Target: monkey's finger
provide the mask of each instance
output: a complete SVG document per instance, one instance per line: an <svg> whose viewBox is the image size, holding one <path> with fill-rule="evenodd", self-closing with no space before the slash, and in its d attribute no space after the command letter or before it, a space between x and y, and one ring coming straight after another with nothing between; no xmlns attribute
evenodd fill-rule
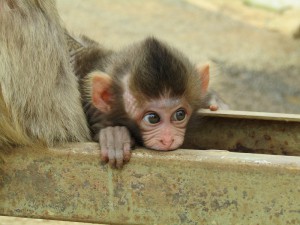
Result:
<svg viewBox="0 0 300 225"><path fill-rule="evenodd" d="M109 146L108 149L108 155L109 165L113 168L117 167L116 166L116 152L114 147Z"/></svg>
<svg viewBox="0 0 300 225"><path fill-rule="evenodd" d="M129 132L127 128L125 127L120 127L121 135L121 139L123 143L126 143L131 141L130 133Z"/></svg>
<svg viewBox="0 0 300 225"><path fill-rule="evenodd" d="M123 156L123 160L125 163L129 161L130 159L131 153L130 155L131 139L130 134L127 128L125 127L121 127L121 135L122 133L121 139L122 143L121 141L122 147L121 145Z"/></svg>
<svg viewBox="0 0 300 225"><path fill-rule="evenodd" d="M131 157L131 151L130 153L131 145L131 139L130 134L127 128L126 127L122 127L122 140L123 146L122 145L123 153L124 162L129 162L129 161Z"/></svg>
<svg viewBox="0 0 300 225"><path fill-rule="evenodd" d="M110 146L112 145L108 146L108 161L111 168L115 168L116 166L116 155L114 146Z"/></svg>
<svg viewBox="0 0 300 225"><path fill-rule="evenodd" d="M124 143L123 149L124 161L126 163L130 161L131 155L131 144L130 142L128 143Z"/></svg>
<svg viewBox="0 0 300 225"><path fill-rule="evenodd" d="M210 105L209 107L210 111L217 111L218 109L218 105Z"/></svg>
<svg viewBox="0 0 300 225"><path fill-rule="evenodd" d="M101 146L101 161L105 162L106 163L107 163L109 159L108 152L108 148L107 150L106 146Z"/></svg>
<svg viewBox="0 0 300 225"><path fill-rule="evenodd" d="M116 152L116 166L119 170L120 169L123 167L123 161L124 159L123 154L123 150L121 149L117 149Z"/></svg>
<svg viewBox="0 0 300 225"><path fill-rule="evenodd" d="M114 131L115 129L115 127L109 127L105 128L105 129L107 141L108 155L108 160L111 167L114 168L116 167L116 159L115 146L116 136Z"/></svg>
<svg viewBox="0 0 300 225"><path fill-rule="evenodd" d="M108 154L107 141L106 132L103 130L101 130L99 136L99 140L101 151L101 161L106 162L108 162L109 158L108 159Z"/></svg>
<svg viewBox="0 0 300 225"><path fill-rule="evenodd" d="M122 135L123 130L122 127L115 127L114 134L116 138L115 139L115 150L116 162L116 166L119 170L120 169L123 167L123 144L122 139L123 133Z"/></svg>

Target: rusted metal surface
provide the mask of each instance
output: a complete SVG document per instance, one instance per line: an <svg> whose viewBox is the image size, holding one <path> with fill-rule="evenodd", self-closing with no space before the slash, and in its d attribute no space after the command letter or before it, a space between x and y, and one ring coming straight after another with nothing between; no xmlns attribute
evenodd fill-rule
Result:
<svg viewBox="0 0 300 225"><path fill-rule="evenodd" d="M242 224L300 224L300 158L292 156L282 156L258 154L234 153L223 151L206 151L180 150L168 152L161 152L146 150L134 150L132 161L121 170L112 170L108 166L100 164L98 144L88 143L67 146L49 150L15 149L11 151L0 149L0 214L4 215L77 221L96 222L115 224Z"/></svg>
<svg viewBox="0 0 300 225"><path fill-rule="evenodd" d="M188 133L183 147L191 149L221 149L233 151L253 153L260 153L282 155L289 155L300 156L300 116L291 114L265 113L252 112L224 111L210 112L204 110L198 117L196 121L197 125L190 129Z"/></svg>

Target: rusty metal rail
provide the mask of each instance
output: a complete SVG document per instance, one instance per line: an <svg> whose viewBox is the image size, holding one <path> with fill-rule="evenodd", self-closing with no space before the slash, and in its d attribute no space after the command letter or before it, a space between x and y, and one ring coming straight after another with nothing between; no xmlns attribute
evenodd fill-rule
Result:
<svg viewBox="0 0 300 225"><path fill-rule="evenodd" d="M289 114L235 111L223 111L211 112L207 110L203 110L196 120L197 126L193 126L189 131L183 148L196 149L221 149L240 152L253 153L300 156L300 115Z"/></svg>
<svg viewBox="0 0 300 225"><path fill-rule="evenodd" d="M115 224L300 224L300 158L296 156L239 153L216 150L180 150L168 152L162 152L140 149L134 150L131 162L120 171L111 169L107 166L100 163L98 145L94 143L83 143L81 144L72 144L51 149L15 149L11 150L1 149L0 154L0 215L27 217ZM286 122L259 118L262 124L254 122L255 118L242 118L242 124L235 128L241 118L228 118L223 115L218 121L220 114L214 116L210 114L208 119L198 118L206 124L206 128L211 125L212 132L219 133L230 124L232 135L228 136L227 131L222 135L214 137L222 139L218 143L232 143L225 140L232 138L248 148L255 150L249 141L252 130L241 132L245 128L258 126L255 136L260 142L261 146L270 146L263 143L271 140L259 136L265 134L267 126L267 133L276 144L283 142L288 138L287 152L297 152L296 146L299 136L299 124L297 120ZM189 145L199 145L202 140L209 140L201 143L208 147L211 139L199 138ZM285 135L275 133L285 127ZM201 133L202 125L197 132Z"/></svg>

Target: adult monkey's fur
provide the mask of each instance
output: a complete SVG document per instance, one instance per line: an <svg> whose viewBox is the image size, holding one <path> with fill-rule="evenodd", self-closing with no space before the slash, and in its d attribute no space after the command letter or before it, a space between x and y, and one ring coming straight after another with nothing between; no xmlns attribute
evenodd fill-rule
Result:
<svg viewBox="0 0 300 225"><path fill-rule="evenodd" d="M34 143L44 143L50 146L58 142L71 141L82 141L89 140L89 132L81 105L76 77L73 73L71 66L64 34L64 28L61 26L60 21L54 0L0 0L0 147L27 145Z"/></svg>

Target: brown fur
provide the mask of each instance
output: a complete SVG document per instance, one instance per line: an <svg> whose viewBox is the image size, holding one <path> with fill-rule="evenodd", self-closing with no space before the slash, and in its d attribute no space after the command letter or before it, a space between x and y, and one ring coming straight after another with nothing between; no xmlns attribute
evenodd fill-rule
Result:
<svg viewBox="0 0 300 225"><path fill-rule="evenodd" d="M56 142L73 141L84 141L89 139L89 133L82 108L80 102L80 94L78 90L78 84L71 67L64 34L64 30L61 25L54 0L17 0L13 1L9 0L0 0L0 114L0 146L26 145L31 142L41 141L51 146Z"/></svg>
<svg viewBox="0 0 300 225"><path fill-rule="evenodd" d="M201 82L200 77L195 68L196 68L189 60L186 56L174 48L163 42L153 37L148 37L133 48L134 52L130 57L127 56L129 60L128 64L130 76L129 85L130 89L135 96L144 101L151 99L158 99L163 96L167 96L171 98L180 98L184 95L194 110L200 107L201 91L198 90L201 88Z"/></svg>
<svg viewBox="0 0 300 225"><path fill-rule="evenodd" d="M143 144L137 124L126 114L123 99L123 87L121 83L121 78L125 75L119 71L115 71L114 62L119 59L119 53L106 49L96 42L84 36L75 38L67 35L69 50L69 52L76 52L73 55L72 61L74 65L75 74L80 78L80 88L82 95L82 104L90 129L93 141L99 141L99 131L104 128L111 126L123 126L127 127L137 144ZM96 70L99 70L107 73L113 77L113 83L111 89L113 101L112 102L112 110L109 114L105 114L99 111L91 102L91 80L88 74ZM83 47L82 49L79 45Z"/></svg>
<svg viewBox="0 0 300 225"><path fill-rule="evenodd" d="M83 97L83 105L92 134L93 140L99 141L99 131L104 128L110 126L125 126L131 131L131 135L141 144L141 139L138 126L125 111L123 96L123 89L122 78L130 73L129 82L129 86L130 90L139 101L147 101L150 99L158 99L162 96L177 97L185 96L195 112L201 107L201 79L195 68L196 68L183 54L155 38L150 37L138 43L136 43L118 52L111 51L104 48L99 44L85 37L74 38L68 37L69 52L74 52L72 61L74 62L75 73L81 80L81 90ZM103 114L91 104L90 91L92 84L88 74L96 70L103 71L111 76L113 81L111 92L113 99L111 109L113 110L108 114Z"/></svg>

